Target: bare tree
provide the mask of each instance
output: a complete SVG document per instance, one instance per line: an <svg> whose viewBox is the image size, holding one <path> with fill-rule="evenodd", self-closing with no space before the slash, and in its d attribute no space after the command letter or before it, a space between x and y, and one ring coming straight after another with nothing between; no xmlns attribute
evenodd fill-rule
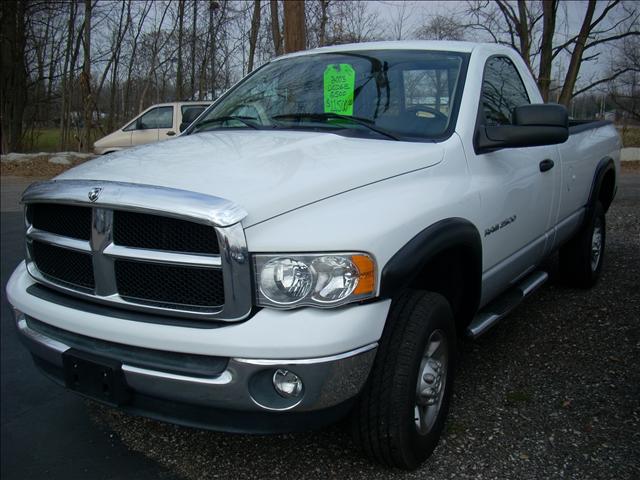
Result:
<svg viewBox="0 0 640 480"><path fill-rule="evenodd" d="M276 56L281 55L283 50L282 46L283 42L280 28L278 6L278 0L270 0L270 9L271 21L272 37Z"/></svg>
<svg viewBox="0 0 640 480"><path fill-rule="evenodd" d="M543 29L540 42L540 62L537 82L542 96L545 101L549 101L551 83L553 52L553 39L555 31L557 12L559 0L543 0L542 4L543 12Z"/></svg>
<svg viewBox="0 0 640 480"><path fill-rule="evenodd" d="M0 10L2 31L1 41L2 67L0 88L2 97L2 152L19 150L21 146L24 111L27 99L26 82L26 69L24 52L26 44L25 31L25 1L3 2Z"/></svg>
<svg viewBox="0 0 640 480"><path fill-rule="evenodd" d="M620 0L610 0L601 13L594 19L594 14L596 6L596 0L589 0L582 26L577 36L573 37L573 48L570 63L566 74L564 83L558 102L567 105L573 97L599 85L613 80L624 73L625 69L617 69L577 90L575 87L581 65L586 59L583 55L590 49L599 45L628 37L640 35L638 23L640 16L640 9L636 6L627 10L621 19L611 26L602 28L598 27L614 8L620 4ZM617 28L628 24L631 28Z"/></svg>
<svg viewBox="0 0 640 480"><path fill-rule="evenodd" d="M84 121L83 134L80 146L83 151L89 151L91 143L93 116L93 107L94 100L92 96L91 81L91 23L93 7L92 0L85 0L84 23L83 52L83 67L81 77L81 87L84 104L84 113L83 117Z"/></svg>
<svg viewBox="0 0 640 480"><path fill-rule="evenodd" d="M609 95L613 103L618 110L622 112L623 120L625 127L630 119L640 123L640 37L628 37L623 44L614 61L614 69L621 71L625 71L609 86Z"/></svg>
<svg viewBox="0 0 640 480"><path fill-rule="evenodd" d="M371 9L369 3L361 0L356 0L351 2L336 2L333 6L331 13L331 20L330 37L327 43L332 44L357 43L375 40L381 37L381 32L382 28L378 12Z"/></svg>
<svg viewBox="0 0 640 480"><path fill-rule="evenodd" d="M182 57L183 51L184 19L185 13L185 0L179 0L178 7L178 36L177 43L178 41L177 60L176 83L176 92L175 96L176 100L183 100L183 61Z"/></svg>
<svg viewBox="0 0 640 480"><path fill-rule="evenodd" d="M197 10L198 0L193 0L192 26L191 37L190 63L191 67L190 86L190 90L191 98L193 99L195 94L196 68L196 60L197 38Z"/></svg>
<svg viewBox="0 0 640 480"><path fill-rule="evenodd" d="M260 0L254 0L253 17L252 15L250 37L249 56L248 61L247 72L251 72L253 70L258 34L260 28L261 12L261 7Z"/></svg>
<svg viewBox="0 0 640 480"><path fill-rule="evenodd" d="M454 16L437 14L432 16L422 25L417 28L414 34L417 38L431 40L464 40L464 25Z"/></svg>
<svg viewBox="0 0 640 480"><path fill-rule="evenodd" d="M305 4L304 0L298 1L284 1L284 49L288 53L306 49L305 14Z"/></svg>
<svg viewBox="0 0 640 480"><path fill-rule="evenodd" d="M634 3L625 3L620 0L609 0L600 4L594 0L588 1L580 30L577 34L571 35L562 43L554 44L555 28L560 24L568 25L569 20L567 14L560 18L559 2L555 0L530 1L518 0L514 8L514 3L506 0L496 0L492 2L477 0L469 3L467 11L471 19L468 27L485 33L494 41L507 44L518 50L527 65L537 79L545 100L549 99L553 63L560 54L569 56L569 63L562 82L558 102L568 105L573 97L599 85L609 82L623 73L619 70L611 71L581 87L576 88L582 63L594 60L600 55L592 49L606 43L611 44L624 38L638 35L638 19L640 15L640 8ZM535 62L539 63L537 74L534 68Z"/></svg>
<svg viewBox="0 0 640 480"><path fill-rule="evenodd" d="M390 30L391 37L395 40L403 40L407 33L407 23L411 16L414 15L414 9L412 3L407 1L403 1L392 10L390 18L391 25Z"/></svg>

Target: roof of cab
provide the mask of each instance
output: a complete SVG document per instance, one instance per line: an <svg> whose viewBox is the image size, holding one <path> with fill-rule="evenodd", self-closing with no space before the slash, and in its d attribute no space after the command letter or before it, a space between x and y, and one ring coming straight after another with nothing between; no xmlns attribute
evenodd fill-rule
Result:
<svg viewBox="0 0 640 480"><path fill-rule="evenodd" d="M505 49L510 50L510 48L494 43L486 43L455 41L413 40L411 41L388 41L356 43L322 47L310 50L296 52L284 55L273 60L275 60L319 53L326 53L350 51L385 50L423 50L444 51L470 53L477 49L482 49L501 50Z"/></svg>

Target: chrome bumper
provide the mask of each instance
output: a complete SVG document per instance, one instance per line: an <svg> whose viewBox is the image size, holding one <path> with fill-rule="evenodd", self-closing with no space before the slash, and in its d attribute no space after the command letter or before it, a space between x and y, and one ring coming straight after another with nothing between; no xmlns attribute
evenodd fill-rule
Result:
<svg viewBox="0 0 640 480"><path fill-rule="evenodd" d="M122 362L122 370L126 384L134 393L170 401L202 407L252 412L307 412L329 408L340 404L354 397L363 387L375 358L377 342L351 351L332 356L303 359L264 359L230 358L224 371L214 376L205 377L152 369L135 365L134 361ZM29 324L30 319L21 312L15 309L15 320L22 339L34 356L61 371L63 367L63 354L71 348L79 349L77 345L71 345L38 331ZM275 391L271 380L276 369L285 369L296 374L303 382L303 392L296 398L284 398ZM73 333L65 331L67 338ZM87 349L86 353L97 354Z"/></svg>

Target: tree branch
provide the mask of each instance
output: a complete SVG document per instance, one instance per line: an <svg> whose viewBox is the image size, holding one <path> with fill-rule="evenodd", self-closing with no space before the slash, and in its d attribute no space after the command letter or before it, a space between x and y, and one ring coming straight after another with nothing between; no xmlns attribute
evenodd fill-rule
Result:
<svg viewBox="0 0 640 480"><path fill-rule="evenodd" d="M572 98L573 98L589 90L598 85L609 82L615 79L626 72L635 70L634 68L628 67L618 71L612 75L594 82L572 93Z"/></svg>

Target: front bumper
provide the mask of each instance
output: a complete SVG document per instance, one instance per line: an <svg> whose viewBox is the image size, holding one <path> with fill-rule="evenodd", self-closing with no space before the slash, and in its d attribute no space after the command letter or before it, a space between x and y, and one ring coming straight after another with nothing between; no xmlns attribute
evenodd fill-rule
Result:
<svg viewBox="0 0 640 480"><path fill-rule="evenodd" d="M181 424L234 432L269 433L301 430L323 426L336 420L346 412L352 400L361 389L368 375L376 353L376 343L334 356L291 360L268 360L233 358L201 358L202 365L190 358L194 374L184 369L175 372L175 354L168 352L132 351L130 347L92 339L58 329L30 317L14 309L17 328L23 341L32 354L36 365L57 384L65 385L65 377L63 355L71 350L117 361L120 366L128 392L127 401L119 406L128 412ZM276 369L285 369L295 373L303 382L304 387L299 397L284 398L275 391L271 380ZM93 400L104 401L99 395L90 395ZM215 372L207 375L206 368Z"/></svg>
<svg viewBox="0 0 640 480"><path fill-rule="evenodd" d="M63 354L71 352L81 352L117 365L118 373L128 393L126 402L118 402L121 409L127 412L185 425L237 432L268 433L302 430L323 426L334 421L346 412L367 379L376 354L377 343L383 329L390 302L384 301L329 310L303 309L292 311L261 310L245 321L219 325L203 323L194 326L180 321L103 306L59 294L35 283L21 263L7 283L7 297L14 309L17 327L37 366L54 381L66 386ZM284 398L274 390L273 375L278 368L294 372L303 381L303 391L298 397ZM87 395L99 401L107 401L95 395Z"/></svg>

